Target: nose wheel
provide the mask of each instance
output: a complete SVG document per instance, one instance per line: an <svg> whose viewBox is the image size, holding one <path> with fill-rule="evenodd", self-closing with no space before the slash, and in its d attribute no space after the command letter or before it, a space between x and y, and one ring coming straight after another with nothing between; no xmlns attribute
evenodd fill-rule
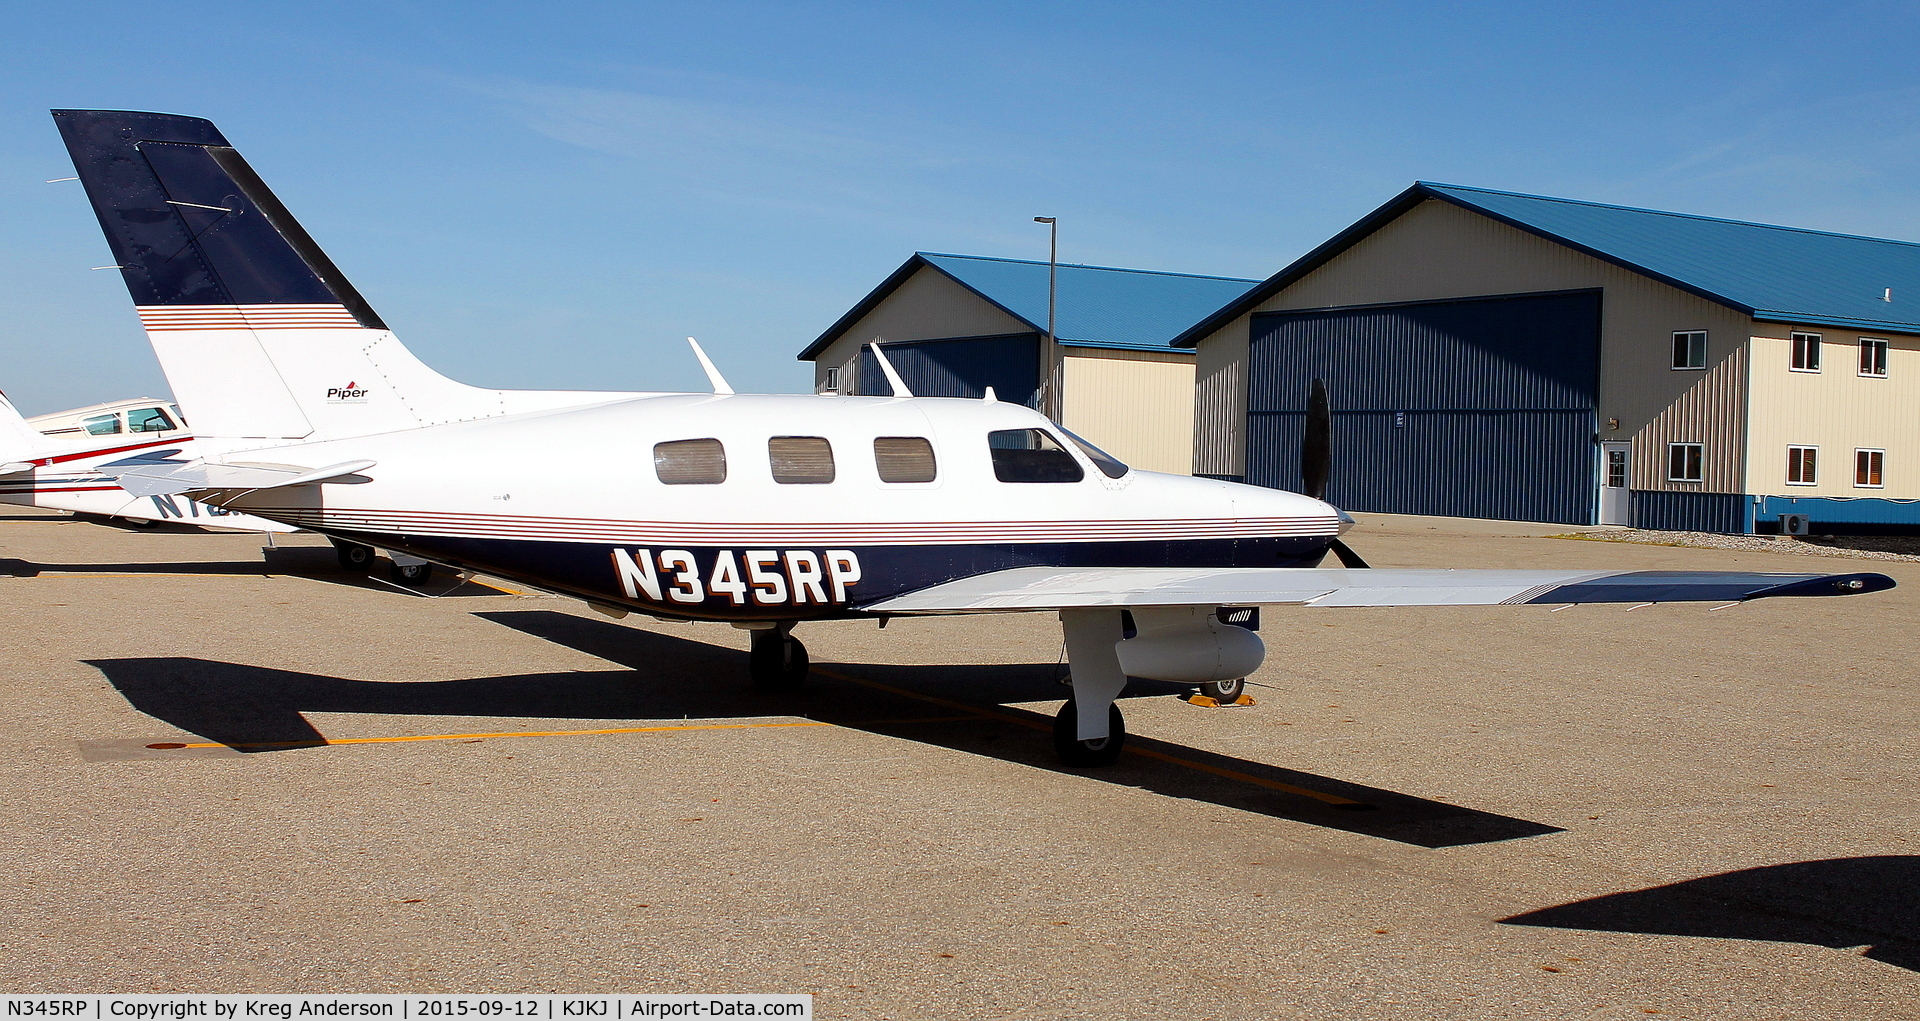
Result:
<svg viewBox="0 0 1920 1021"><path fill-rule="evenodd" d="M404 564L396 560L391 565L390 574L393 581L399 584L411 587L418 587L426 584L432 576L434 566L430 563L410 563Z"/></svg>
<svg viewBox="0 0 1920 1021"><path fill-rule="evenodd" d="M1232 705L1245 694L1246 682L1245 678L1204 683L1199 686L1200 695L1212 698L1222 705Z"/></svg>
<svg viewBox="0 0 1920 1021"><path fill-rule="evenodd" d="M1056 716L1053 728L1053 742L1056 753L1064 765L1077 768L1097 768L1113 764L1121 753L1126 737L1123 715L1117 705L1109 705L1108 718L1108 736L1084 740L1077 738L1077 704L1070 698Z"/></svg>
<svg viewBox="0 0 1920 1021"><path fill-rule="evenodd" d="M810 662L805 646L787 632L791 625L752 631L749 662L751 679L756 688L769 692L782 692L797 689L809 674Z"/></svg>

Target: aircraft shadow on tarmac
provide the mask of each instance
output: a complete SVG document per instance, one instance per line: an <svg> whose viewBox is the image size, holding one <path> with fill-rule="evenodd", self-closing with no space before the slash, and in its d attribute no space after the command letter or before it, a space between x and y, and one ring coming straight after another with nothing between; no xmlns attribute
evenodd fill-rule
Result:
<svg viewBox="0 0 1920 1021"><path fill-rule="evenodd" d="M498 596L500 589L461 580L443 571L417 589L386 582L377 576L341 569L331 547L291 547L265 548L261 560L126 563L43 563L14 558L0 558L0 576L36 577L43 573L64 574L136 574L234 576L293 576L363 589L398 592L419 597L463 596ZM184 525L185 530L204 531Z"/></svg>
<svg viewBox="0 0 1920 1021"><path fill-rule="evenodd" d="M1713 875L1644 890L1615 893L1501 919L1507 924L1630 933L1790 942L1837 948L1874 945L1865 957L1920 972L1920 856L1877 856L1794 862Z"/></svg>
<svg viewBox="0 0 1920 1021"><path fill-rule="evenodd" d="M1063 698L1055 663L973 666L827 665L794 694L763 695L747 687L745 652L679 637L550 611L480 612L482 618L628 667L633 671L568 672L405 683L362 681L191 658L132 658L89 661L140 711L246 753L325 745L327 739L301 715L308 712L637 720L734 719L744 716L791 715L1060 772L1050 745L1051 717L1003 704ZM1559 828L1131 735L1120 764L1077 773L1124 786L1426 847L1460 846L1560 832ZM1136 680L1127 697L1169 696L1185 688ZM1300 788L1359 804L1336 805L1280 788Z"/></svg>

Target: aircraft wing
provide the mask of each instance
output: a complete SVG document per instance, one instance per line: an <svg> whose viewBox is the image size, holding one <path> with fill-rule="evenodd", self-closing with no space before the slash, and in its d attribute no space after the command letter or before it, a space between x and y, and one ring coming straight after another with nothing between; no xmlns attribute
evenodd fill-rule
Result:
<svg viewBox="0 0 1920 1021"><path fill-rule="evenodd" d="M1095 607L1298 604L1315 607L1382 607L1452 605L1503 605L1707 601L1730 602L1777 596L1822 596L1859 594L1894 588L1894 580L1878 573L1827 574L1738 572L1236 568L1068 568L1030 567L993 572L936 585L861 607L868 612L899 614L1032 611Z"/></svg>
<svg viewBox="0 0 1920 1021"><path fill-rule="evenodd" d="M199 461L184 463L175 461L134 458L97 466L95 470L108 477L131 494L139 497L224 489L258 490L323 482L359 472L375 465L374 460L356 460L318 468L282 464L247 462L226 463Z"/></svg>

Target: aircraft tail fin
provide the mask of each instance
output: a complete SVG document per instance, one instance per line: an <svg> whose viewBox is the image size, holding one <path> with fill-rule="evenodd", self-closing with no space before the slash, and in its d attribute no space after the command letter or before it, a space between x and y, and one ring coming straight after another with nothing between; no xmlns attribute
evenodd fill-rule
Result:
<svg viewBox="0 0 1920 1021"><path fill-rule="evenodd" d="M200 118L141 112L58 110L52 112L176 399L203 439L315 440L373 433L615 397L584 392L564 396L474 388L446 378L420 362L387 329L385 323L214 125Z"/></svg>

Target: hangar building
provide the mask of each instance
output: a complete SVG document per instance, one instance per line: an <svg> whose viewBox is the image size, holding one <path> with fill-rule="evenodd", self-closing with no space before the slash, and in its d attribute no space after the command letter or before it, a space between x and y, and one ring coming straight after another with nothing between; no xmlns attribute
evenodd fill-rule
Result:
<svg viewBox="0 0 1920 1021"><path fill-rule="evenodd" d="M1183 330L1256 284L1256 280L1064 264L1057 266L1056 328L1059 358L1047 373L1048 262L923 253L916 253L804 350L798 358L815 363L816 391L880 395L890 392L866 345L877 338L913 393L928 396L979 397L989 385L1000 399L1042 408L1049 374L1057 381L1060 423L1137 468L1186 474L1192 466L1193 353L1170 345Z"/></svg>
<svg viewBox="0 0 1920 1021"><path fill-rule="evenodd" d="M1329 498L1346 509L1729 532L1776 531L1783 513L1809 514L1816 532L1920 530L1920 244L1480 189L1420 182L1173 340L1197 351L1195 473L1290 489L1300 486L1298 450L1310 380L1327 379L1334 413L1335 463Z"/></svg>

